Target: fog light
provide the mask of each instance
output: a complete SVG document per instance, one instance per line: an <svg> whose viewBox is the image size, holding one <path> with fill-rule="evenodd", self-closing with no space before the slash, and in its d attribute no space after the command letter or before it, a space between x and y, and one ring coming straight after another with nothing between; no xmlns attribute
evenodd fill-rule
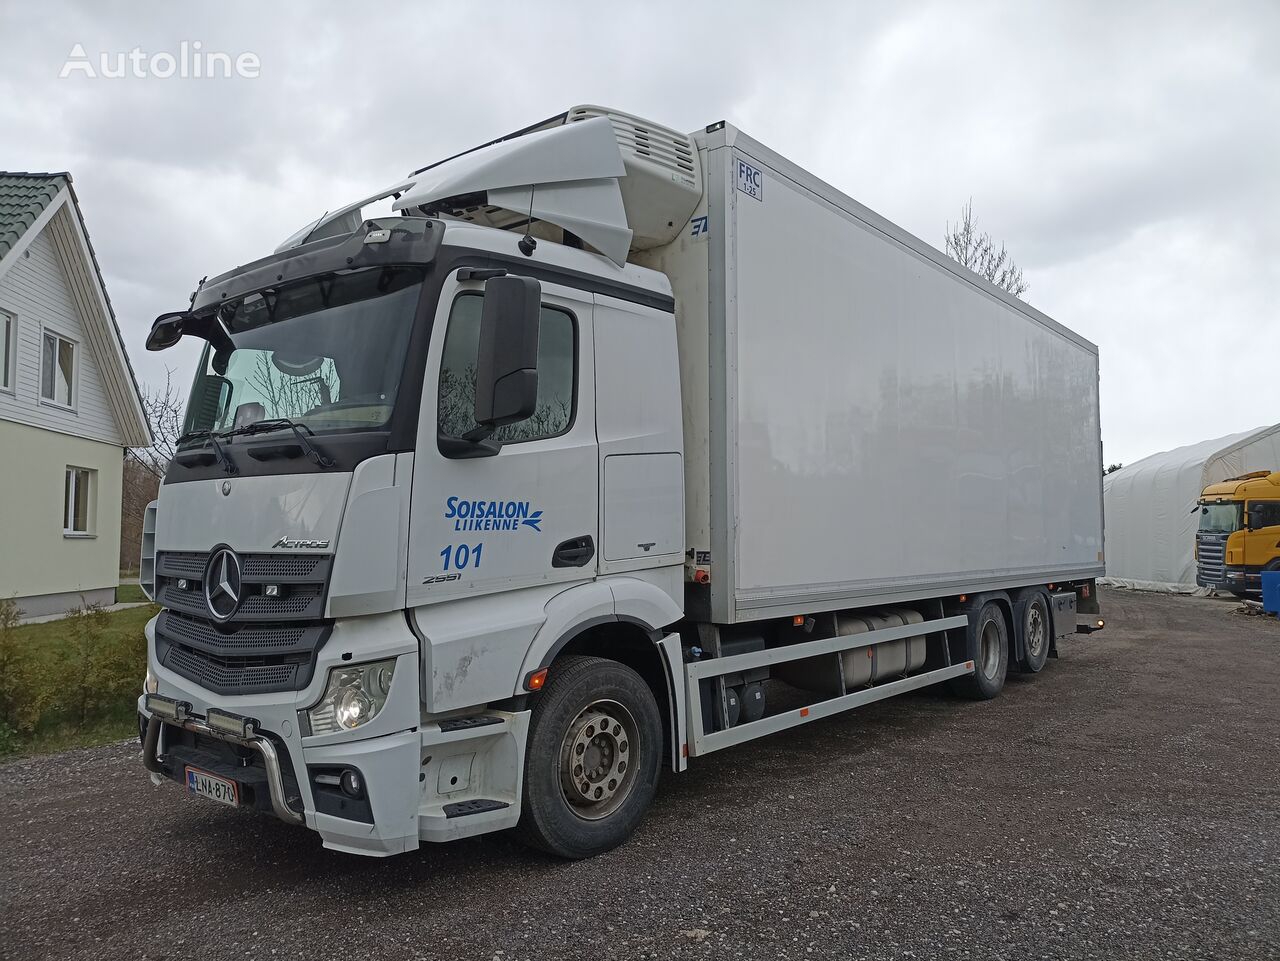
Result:
<svg viewBox="0 0 1280 961"><path fill-rule="evenodd" d="M206 713L206 721L211 729L218 732L247 740L253 736L258 725L256 720L217 709L211 708Z"/></svg>
<svg viewBox="0 0 1280 961"><path fill-rule="evenodd" d="M158 716L167 721L177 724L185 722L191 710L191 704L155 694L147 694L144 703L147 712Z"/></svg>
<svg viewBox="0 0 1280 961"><path fill-rule="evenodd" d="M342 792L354 799L359 799L363 794L363 786L362 781L358 772L352 769L347 769L342 772L340 779L340 785Z"/></svg>

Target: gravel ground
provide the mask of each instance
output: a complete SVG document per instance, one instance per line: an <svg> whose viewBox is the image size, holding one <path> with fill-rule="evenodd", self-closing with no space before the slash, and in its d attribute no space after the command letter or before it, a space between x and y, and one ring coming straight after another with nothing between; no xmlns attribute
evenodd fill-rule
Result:
<svg viewBox="0 0 1280 961"><path fill-rule="evenodd" d="M1108 630L1071 639L1038 678L1011 677L1002 697L979 705L924 691L696 761L686 775L665 777L651 815L628 845L586 863L558 863L526 851L503 836L462 841L379 862L326 852L313 833L184 797L176 786L151 787L131 743L12 763L0 768L0 951L4 958L424 958L517 961L524 958L1280 958L1280 670L1280 623L1239 615L1224 601L1111 592L1103 598Z"/></svg>

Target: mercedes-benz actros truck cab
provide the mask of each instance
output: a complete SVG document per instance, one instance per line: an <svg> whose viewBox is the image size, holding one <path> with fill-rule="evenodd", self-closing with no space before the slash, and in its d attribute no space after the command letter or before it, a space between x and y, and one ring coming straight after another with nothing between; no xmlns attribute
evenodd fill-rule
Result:
<svg viewBox="0 0 1280 961"><path fill-rule="evenodd" d="M161 351L186 336L204 341L176 454L144 522L143 584L162 610L147 626L148 670L139 708L145 767L211 802L260 810L316 831L328 848L377 856L505 828L562 857L585 857L622 842L641 820L663 767L679 773L700 756L922 686L945 682L967 697L995 697L1009 669L1038 673L1084 614L1099 627L1093 581L1103 571L1096 347L722 122L687 136L618 111L582 107L440 163L306 226L271 255L200 283L187 308L156 319L147 348ZM783 683L810 693L776 699Z"/></svg>

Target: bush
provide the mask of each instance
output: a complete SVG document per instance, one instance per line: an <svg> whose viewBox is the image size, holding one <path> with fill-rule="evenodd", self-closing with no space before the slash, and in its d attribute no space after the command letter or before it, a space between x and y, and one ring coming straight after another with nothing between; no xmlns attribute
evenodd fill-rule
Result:
<svg viewBox="0 0 1280 961"><path fill-rule="evenodd" d="M133 724L134 705L145 671L146 644L143 628L156 609L150 606L109 613L93 605L62 619L41 624L19 626L13 601L0 601L0 755L26 750L36 743L99 740L107 736L124 736Z"/></svg>

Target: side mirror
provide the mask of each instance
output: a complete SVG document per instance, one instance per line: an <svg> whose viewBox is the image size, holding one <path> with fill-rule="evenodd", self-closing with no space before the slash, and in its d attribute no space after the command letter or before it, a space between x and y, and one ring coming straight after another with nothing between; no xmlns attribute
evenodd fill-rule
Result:
<svg viewBox="0 0 1280 961"><path fill-rule="evenodd" d="M536 409L538 382L537 360L541 302L540 284L534 279L509 275L489 279L486 284L478 347L474 418L480 429L466 440L479 440L491 434L496 428L530 418Z"/></svg>
<svg viewBox="0 0 1280 961"><path fill-rule="evenodd" d="M147 338L145 346L148 351L161 351L173 346L180 340L184 332L184 327L190 316L187 312L169 312L157 317Z"/></svg>

